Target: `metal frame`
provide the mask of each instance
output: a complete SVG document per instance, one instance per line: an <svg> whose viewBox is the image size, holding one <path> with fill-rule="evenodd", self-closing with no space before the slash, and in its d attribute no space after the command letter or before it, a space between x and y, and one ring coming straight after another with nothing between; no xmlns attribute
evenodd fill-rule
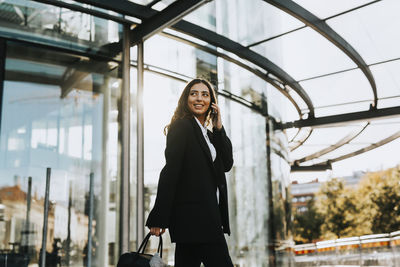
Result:
<svg viewBox="0 0 400 267"><path fill-rule="evenodd" d="M137 230L137 234L136 243L138 249L141 241L144 239L144 229L145 225L144 220L144 119L143 96L144 72L144 47L143 42L139 42L137 46L137 60L138 58L137 67L137 91L136 96L137 130L137 197L137 219L136 224Z"/></svg>
<svg viewBox="0 0 400 267"><path fill-rule="evenodd" d="M1 129L1 125L3 105L4 83L5 73L5 69L6 53L7 47L6 40L0 38L0 131Z"/></svg>
<svg viewBox="0 0 400 267"><path fill-rule="evenodd" d="M382 119L400 115L400 106L392 107L379 109L375 109L364 111L349 113L328 116L322 117L299 120L293 122L281 123L276 123L275 129L300 128L305 127L320 127L330 125L339 125L346 124L350 122L365 121L369 121L377 119Z"/></svg>
<svg viewBox="0 0 400 267"><path fill-rule="evenodd" d="M196 47L205 51L215 54L252 72L272 85L288 98L290 102L294 105L301 118L303 116L302 111L294 99L290 95L287 86L293 89L303 100L306 103L310 117L314 117L314 107L310 98L298 82L297 82L288 74L264 57L241 45L231 40L206 29L185 21L181 21L170 27L176 30L183 32L191 36L194 36L199 33L202 35L199 38L211 44L216 37L215 45L235 54L240 57L264 69L266 73L260 71L252 68L215 50L212 52L204 46L202 49L200 45L196 45ZM148 7L131 2L122 0L114 0L113 3L99 0L76 0L79 2L87 4L116 12L138 18L145 21L163 12L158 12ZM102 12L94 13L92 9L84 8L77 5L67 4L61 1L43 0L33 0L39 2L48 3L57 6L63 7L113 20L118 22L116 18ZM122 47L121 41L116 43L108 44L107 47L111 52L111 56L115 56L121 51ZM194 43L189 41L185 41L181 38L175 36L175 39L194 45ZM126 19L123 23L134 23ZM274 76L279 77L278 81ZM228 46L224 47L225 42ZM131 32L135 32L134 28ZM170 39L173 36L169 35Z"/></svg>
<svg viewBox="0 0 400 267"><path fill-rule="evenodd" d="M158 13L145 20L142 24L139 25L131 31L131 45L133 45L140 41L144 41L153 35L161 31L165 28L170 26L175 23L189 13L196 9L201 5L207 1L205 0L177 0Z"/></svg>
<svg viewBox="0 0 400 267"><path fill-rule="evenodd" d="M297 141L298 144L294 146L291 148L290 149L291 152L295 150L305 143L311 135L313 131L313 129L311 128L309 128L309 131L307 135L302 139ZM304 128L299 128L299 133L301 129L302 129Z"/></svg>
<svg viewBox="0 0 400 267"><path fill-rule="evenodd" d="M170 38L190 45L196 48L224 59L245 69L254 74L265 81L269 83L273 86L285 96L294 106L298 113L300 118L303 116L302 111L298 104L293 98L286 90L282 88L283 86L280 82L269 77L264 73L258 69L253 68L225 54L214 49L209 46L204 46L188 40L168 33L162 32L161 34Z"/></svg>
<svg viewBox="0 0 400 267"><path fill-rule="evenodd" d="M377 90L374 78L368 66L355 49L351 46L325 22L291 0L263 0L295 17L325 37L351 58L362 71L367 78L373 91L374 99L370 110L366 111L315 118L314 113L314 107L311 99L299 83L283 70L266 58L255 52L237 42L211 31L186 21L177 21L206 1L202 0L178 0L160 12L150 8L160 0L153 0L147 7L123 0L104 1L100 0L77 0L77 1L141 19L144 22L132 30L128 28L135 23L122 17L107 14L103 12L56 0L33 0L39 2L67 8L124 24L124 41L106 45L114 56L123 51L123 85L122 109L121 129L122 150L121 161L121 184L120 245L120 253L129 250L129 183L129 111L130 107L129 74L129 49L131 45L138 43L138 140L138 162L137 206L138 210L137 223L138 231L137 242L143 238L144 223L143 166L143 102L142 104L144 66L143 61L143 41L167 27L200 39L231 53L261 68L261 70L249 66L221 52L207 46L193 45L198 48L223 58L248 70L272 85L287 97L297 109L301 119L303 114L298 104L288 92L293 89L308 107L308 118L286 123L275 123L275 129L314 127L383 118L400 114L400 107L377 109ZM306 161L305 157L299 160L292 166L292 171L310 171L332 169L331 163L363 153L385 144L400 137L400 131L385 139L364 148L322 163L310 166L299 166L298 163ZM242 104L268 117L268 112L257 106L225 91L217 92L232 100ZM318 157L331 151L342 145L346 144L360 134L349 135L342 139L334 145L309 156ZM267 160L270 165L270 129L269 125L273 120L267 120ZM312 133L312 128L308 135L299 145L303 144ZM271 175L271 168L269 164L269 175ZM175 36L176 39L183 39Z"/></svg>
<svg viewBox="0 0 400 267"><path fill-rule="evenodd" d="M382 146L397 139L398 138L400 138L400 131L396 132L390 136L376 143L374 143L361 149L355 151L338 157L333 159L327 160L326 162L319 164L308 166L301 166L294 164L290 167L292 172L301 171L323 171L328 169L332 169L332 168L331 164L345 159L350 158L369 151Z"/></svg>
<svg viewBox="0 0 400 267"><path fill-rule="evenodd" d="M287 91L287 85L292 89L300 96L307 106L309 110L309 117L314 117L314 107L311 99L299 83L294 80L291 76L276 65L263 56L236 42L219 34L196 25L185 21L181 21L172 26L173 29L187 34L207 42L212 45L216 46L234 54L260 67L266 71L265 75L273 80L275 75L279 80L278 85L283 90ZM273 84L275 88L276 83ZM274 75L270 76L270 74Z"/></svg>
<svg viewBox="0 0 400 267"><path fill-rule="evenodd" d="M260 67L266 71L265 75L272 81L274 80L273 86L281 88L280 92L288 90L286 86L288 86L294 90L303 100L306 104L309 110L309 117L314 117L314 107L311 99L299 83L295 81L292 77L266 58L244 46L212 31L206 29L189 22L182 20L171 26L171 28L207 42L212 45L219 47L236 55ZM111 3L106 1L96 0L77 0L80 2L93 5L138 18L145 21L159 13L159 12L145 6L122 0L115 0ZM270 74L278 78L280 81L275 81L274 79Z"/></svg>
<svg viewBox="0 0 400 267"><path fill-rule="evenodd" d="M331 152L344 145L349 143L362 133L370 124L371 123L366 123L366 125L360 130L349 134L344 137L334 144L321 150L304 157L299 159L295 160L293 164L296 165L314 159Z"/></svg>
<svg viewBox="0 0 400 267"><path fill-rule="evenodd" d="M373 76L368 66L363 59L353 47L338 34L324 21L320 19L316 16L296 3L290 0L263 0L266 2L284 11L289 14L298 19L319 33L335 45L353 60L353 61L361 70L367 78L373 90L374 100L371 108L376 109L378 100L376 84Z"/></svg>
<svg viewBox="0 0 400 267"><path fill-rule="evenodd" d="M271 37L255 42L251 44L247 45L247 47L251 47L256 46L263 43L277 38L288 34L305 28L307 27L306 25L288 31ZM381 1L383 0L376 0L356 7L345 11L334 15L323 19L325 21L345 14L356 10Z"/></svg>
<svg viewBox="0 0 400 267"><path fill-rule="evenodd" d="M119 116L121 125L120 129L121 147L121 157L120 166L121 172L120 193L121 191L120 200L119 227L120 234L119 237L119 254L129 251L129 241L130 235L129 222L130 218L129 214L130 206L130 135L130 107L131 109L130 96L130 30L129 26L124 26L123 33L123 40L122 83L122 89L120 103L121 114Z"/></svg>
<svg viewBox="0 0 400 267"><path fill-rule="evenodd" d="M368 146L358 150L341 156L330 160L329 161L333 163L334 162L340 161L348 158L353 157L366 152L374 149L384 145L400 137L400 131L397 131L397 132L390 136L376 143L374 143Z"/></svg>
<svg viewBox="0 0 400 267"><path fill-rule="evenodd" d="M320 171L324 171L332 169L332 166L329 162L324 164L319 164L308 166L304 166L292 165L291 168L291 172L305 172Z"/></svg>

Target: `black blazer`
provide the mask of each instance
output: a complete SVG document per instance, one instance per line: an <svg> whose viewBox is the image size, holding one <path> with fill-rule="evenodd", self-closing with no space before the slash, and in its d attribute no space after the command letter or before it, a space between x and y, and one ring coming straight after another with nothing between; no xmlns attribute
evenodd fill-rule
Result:
<svg viewBox="0 0 400 267"><path fill-rule="evenodd" d="M213 163L210 151L199 126L194 118L185 118L177 121L169 128L165 153L166 163L160 174L157 195L154 207L150 213L146 223L147 227L154 227L169 228L172 242L187 243L192 243L219 242L224 233L230 234L227 187L225 173L230 170L233 164L232 145L223 128L219 130L208 131L208 135L217 152L216 158ZM219 190L219 204L218 204L216 192L217 186Z"/></svg>

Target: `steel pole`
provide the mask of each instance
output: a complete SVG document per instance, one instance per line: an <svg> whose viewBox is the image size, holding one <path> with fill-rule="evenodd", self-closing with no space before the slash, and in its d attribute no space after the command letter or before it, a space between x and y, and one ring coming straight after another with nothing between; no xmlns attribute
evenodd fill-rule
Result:
<svg viewBox="0 0 400 267"><path fill-rule="evenodd" d="M87 257L87 267L91 267L92 253L92 233L93 223L92 225L93 217L93 206L94 194L93 190L94 182L94 173L92 172L90 173L89 190L89 211L88 218L89 216L88 230L88 234Z"/></svg>
<svg viewBox="0 0 400 267"><path fill-rule="evenodd" d="M144 70L144 55L143 42L139 42L137 45L138 49L137 62L137 240L136 240L138 248L144 237L144 171L144 121L143 98Z"/></svg>
<svg viewBox="0 0 400 267"><path fill-rule="evenodd" d="M51 168L47 168L46 173L46 181L44 209L43 226L42 237L41 258L41 267L45 267L46 265L46 246L47 240L48 220L49 200L50 180L51 172Z"/></svg>

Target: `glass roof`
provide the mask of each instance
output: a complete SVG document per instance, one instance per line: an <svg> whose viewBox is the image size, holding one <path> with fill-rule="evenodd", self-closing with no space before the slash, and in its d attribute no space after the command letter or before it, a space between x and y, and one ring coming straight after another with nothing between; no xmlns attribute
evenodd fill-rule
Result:
<svg viewBox="0 0 400 267"><path fill-rule="evenodd" d="M378 97L381 98L397 96L400 96L400 77L399 73L400 67L400 60L388 62L384 64L375 65L370 67L371 71L374 76L379 91Z"/></svg>
<svg viewBox="0 0 400 267"><path fill-rule="evenodd" d="M400 8L400 1L394 0L384 0L332 19L326 22L350 44L354 47L367 63L370 64L400 57L400 52L399 48L400 44L400 18L398 15Z"/></svg>
<svg viewBox="0 0 400 267"><path fill-rule="evenodd" d="M256 46L252 47L253 50L265 56L290 74L294 79L299 80L356 67L355 63L333 44L310 28L305 28L261 44Z"/></svg>
<svg viewBox="0 0 400 267"><path fill-rule="evenodd" d="M366 4L372 2L376 2L369 0L359 0L355 1L341 0L330 1L310 0L293 0L298 4L312 13L318 16L319 18L323 19L349 10Z"/></svg>
<svg viewBox="0 0 400 267"><path fill-rule="evenodd" d="M370 111L374 117L381 108L400 107L400 23L400 0L375 1L367 0L350 1L346 0L327 1L313 0L293 0L300 6L292 5L287 11L284 7L291 0L283 1L256 0L256 4L251 4L246 0L237 0L232 8L230 0L219 1L207 1L182 19L195 25L191 28L187 27L182 30L176 23L169 32L173 36L175 31L203 40L204 44L196 44L215 50L214 54L223 53L234 59L229 62L224 59L222 66L227 69L241 67L234 63L235 60L267 76L265 80L246 70L240 73L242 77L227 77L231 82L230 91L250 101L254 101L261 92L266 92L270 102L275 100L283 106L289 106L288 111L270 109L271 116L281 114L279 119L283 122L292 122L299 119L296 105L304 115L314 108L316 118L335 115L346 115L361 111L368 112L374 104L374 89L376 84L378 111ZM338 125L315 125L313 129L288 129L289 149L301 145L292 151L290 157L293 161L330 147L357 131L361 131L369 120L368 119ZM365 130L349 142L330 152L300 164L304 166L324 162L368 146L381 140L400 130L400 118L396 118L372 120ZM164 49L153 55L145 54L145 63L154 65L189 76L195 76L193 63L183 69L175 66L172 57L170 64L161 66L157 57L172 56L167 37L155 36L145 42L146 49L156 42L162 42L166 44ZM159 11L171 4L173 0L152 1L148 0L130 0L137 4L150 6L155 3L152 8ZM180 55L190 57L196 50L186 44L181 47ZM386 144L375 151L387 150L391 147ZM274 79L275 84L266 86L268 78ZM137 17L148 18L150 13L146 15L137 13ZM279 93L276 87L280 88L285 94ZM346 166L336 162L333 166ZM396 139L392 144L400 144ZM132 17L133 11L126 14ZM298 14L296 18L290 14ZM366 157L354 156L360 159ZM184 35L178 38L185 39ZM372 155L370 151L365 154Z"/></svg>

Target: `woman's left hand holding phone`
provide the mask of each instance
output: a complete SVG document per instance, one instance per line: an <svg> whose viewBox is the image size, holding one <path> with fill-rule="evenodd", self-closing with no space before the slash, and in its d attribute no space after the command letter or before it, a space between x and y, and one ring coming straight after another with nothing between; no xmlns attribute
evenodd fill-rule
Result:
<svg viewBox="0 0 400 267"><path fill-rule="evenodd" d="M155 227L151 227L150 229L150 233L153 235L159 236L163 234L164 233L166 229L165 228Z"/></svg>

